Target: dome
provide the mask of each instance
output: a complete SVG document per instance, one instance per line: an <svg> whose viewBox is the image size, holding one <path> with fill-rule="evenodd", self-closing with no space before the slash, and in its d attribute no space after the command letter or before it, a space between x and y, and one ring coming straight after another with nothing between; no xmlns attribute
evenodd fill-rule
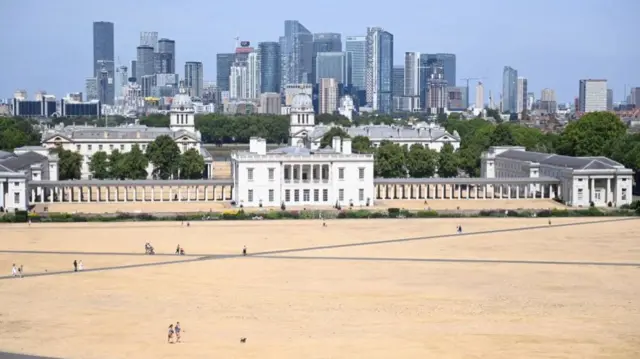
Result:
<svg viewBox="0 0 640 359"><path fill-rule="evenodd" d="M313 111L313 105L312 100L310 96L304 93L298 93L293 97L292 102L291 108L292 112L304 112Z"/></svg>
<svg viewBox="0 0 640 359"><path fill-rule="evenodd" d="M171 106L171 110L186 111L193 110L193 104L190 96L186 92L185 88L180 88L180 92L174 96L172 102Z"/></svg>

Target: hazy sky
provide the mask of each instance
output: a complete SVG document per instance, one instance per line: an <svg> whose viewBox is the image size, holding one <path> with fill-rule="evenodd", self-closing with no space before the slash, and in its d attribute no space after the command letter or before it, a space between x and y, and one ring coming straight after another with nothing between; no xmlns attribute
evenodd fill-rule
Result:
<svg viewBox="0 0 640 359"><path fill-rule="evenodd" d="M458 78L485 77L486 97L491 89L497 102L501 88L503 66L510 65L528 80L529 90L539 98L541 89L547 87L555 89L560 102L572 101L577 94L579 78L606 78L614 92L614 101L623 100L625 86L640 86L640 52L635 21L640 10L640 0L481 0L434 1L402 0L387 1L343 0L307 1L297 0L245 1L163 0L54 1L38 0L0 0L0 41L0 98L11 98L15 89L27 89L30 98L40 89L61 97L69 92L84 91L84 80L92 74L92 21L109 21L115 24L116 64L129 64L135 57L140 31L158 31L160 36L176 40L177 68L182 78L185 61L201 61L204 65L204 79L215 81L216 53L233 51L236 35L255 44L261 41L277 41L284 31L284 19L298 20L312 32L338 32L346 35L364 35L367 26L379 26L394 34L394 64L403 65L405 51L456 53Z"/></svg>

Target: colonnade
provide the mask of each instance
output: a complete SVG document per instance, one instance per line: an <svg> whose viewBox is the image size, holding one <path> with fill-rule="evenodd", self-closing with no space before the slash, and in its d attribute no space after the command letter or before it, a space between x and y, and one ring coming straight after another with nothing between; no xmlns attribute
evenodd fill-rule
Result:
<svg viewBox="0 0 640 359"><path fill-rule="evenodd" d="M375 189L376 199L380 200L389 199L483 199L519 199L540 198L553 199L560 195L562 187L558 184L470 184L376 184Z"/></svg>
<svg viewBox="0 0 640 359"><path fill-rule="evenodd" d="M208 201L225 201L232 200L233 185L141 185L135 184L118 186L106 185L64 185L60 186L34 187L30 188L30 203L77 203L100 202L168 202L175 201L179 202Z"/></svg>

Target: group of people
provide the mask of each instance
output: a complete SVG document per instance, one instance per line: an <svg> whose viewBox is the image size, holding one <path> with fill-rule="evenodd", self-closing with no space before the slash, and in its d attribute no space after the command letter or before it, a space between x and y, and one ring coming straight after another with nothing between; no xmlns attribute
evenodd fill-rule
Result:
<svg viewBox="0 0 640 359"><path fill-rule="evenodd" d="M176 324L170 324L168 328L168 343L173 344L174 342L174 333L175 335L175 339L176 339L175 343L180 343L181 339L181 327L180 322L176 322Z"/></svg>
<svg viewBox="0 0 640 359"><path fill-rule="evenodd" d="M15 262L12 267L12 276L14 277L18 277L22 278L24 273L23 270L23 265L21 265L18 267L17 268Z"/></svg>
<svg viewBox="0 0 640 359"><path fill-rule="evenodd" d="M153 246L148 242L146 242L145 245L145 254L147 254L151 255L155 254L155 252Z"/></svg>
<svg viewBox="0 0 640 359"><path fill-rule="evenodd" d="M178 243L175 253L177 255L184 255L185 253L183 246L182 248Z"/></svg>
<svg viewBox="0 0 640 359"><path fill-rule="evenodd" d="M82 271L84 270L84 266L82 260L79 261L75 260L73 262L74 272Z"/></svg>

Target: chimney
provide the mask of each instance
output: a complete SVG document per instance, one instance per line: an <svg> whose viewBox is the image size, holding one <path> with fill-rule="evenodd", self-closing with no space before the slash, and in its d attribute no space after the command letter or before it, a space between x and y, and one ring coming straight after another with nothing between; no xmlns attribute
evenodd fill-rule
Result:
<svg viewBox="0 0 640 359"><path fill-rule="evenodd" d="M350 138L344 138L342 141L342 153L347 155L352 154L352 139Z"/></svg>
<svg viewBox="0 0 640 359"><path fill-rule="evenodd" d="M107 139L108 137L108 132L106 131L104 131L104 138Z"/></svg>
<svg viewBox="0 0 640 359"><path fill-rule="evenodd" d="M334 136L332 139L332 149L337 152L341 152L341 140L340 136Z"/></svg>
<svg viewBox="0 0 640 359"><path fill-rule="evenodd" d="M266 140L258 137L251 137L250 140L250 147L249 152L260 155L265 155L266 153Z"/></svg>
<svg viewBox="0 0 640 359"><path fill-rule="evenodd" d="M258 138L258 152L256 152L260 155L266 155L266 150L267 148L266 143L266 139L262 138Z"/></svg>
<svg viewBox="0 0 640 359"><path fill-rule="evenodd" d="M257 153L258 152L259 142L258 144L259 138L257 137L250 137L250 147L249 152L253 153Z"/></svg>
<svg viewBox="0 0 640 359"><path fill-rule="evenodd" d="M422 127L418 127L417 129L418 137L420 137L422 135L423 129Z"/></svg>
<svg viewBox="0 0 640 359"><path fill-rule="evenodd" d="M140 131L137 131L136 134L136 138L139 139L140 139Z"/></svg>

